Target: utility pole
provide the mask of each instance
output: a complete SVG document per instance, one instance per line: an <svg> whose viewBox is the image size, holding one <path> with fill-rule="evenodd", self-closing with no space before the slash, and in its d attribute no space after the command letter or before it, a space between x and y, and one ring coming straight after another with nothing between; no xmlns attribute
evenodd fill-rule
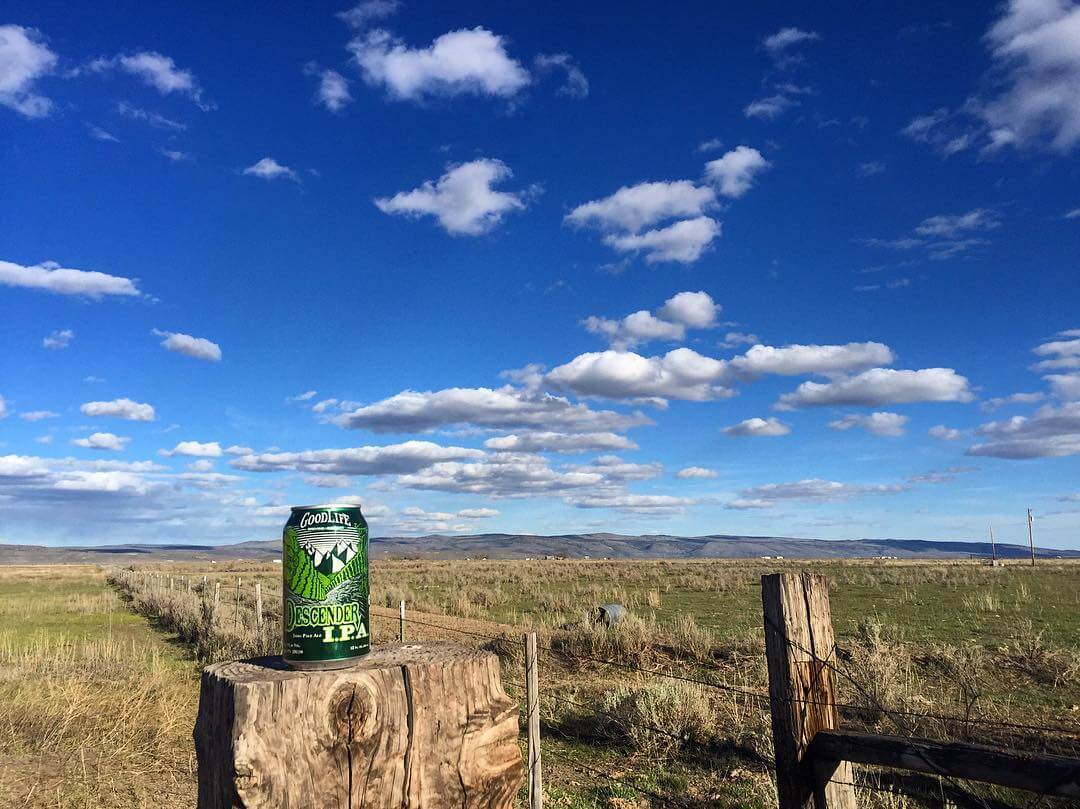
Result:
<svg viewBox="0 0 1080 809"><path fill-rule="evenodd" d="M1035 560L1036 558L1033 540L1033 520L1032 511L1029 507L1027 510L1027 521L1029 537L1029 542L1031 557L1031 565L1035 567Z"/></svg>
<svg viewBox="0 0 1080 809"><path fill-rule="evenodd" d="M990 522L989 527L989 533L992 550L992 564L996 564L996 547L992 525Z"/></svg>

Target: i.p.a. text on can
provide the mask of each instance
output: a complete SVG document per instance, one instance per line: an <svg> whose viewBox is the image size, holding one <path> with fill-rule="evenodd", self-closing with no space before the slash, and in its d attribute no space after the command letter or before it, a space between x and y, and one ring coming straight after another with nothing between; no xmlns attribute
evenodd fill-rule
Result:
<svg viewBox="0 0 1080 809"><path fill-rule="evenodd" d="M368 569L368 528L359 505L294 506L283 532L283 657L290 666L302 669L327 669L347 667L370 651Z"/></svg>

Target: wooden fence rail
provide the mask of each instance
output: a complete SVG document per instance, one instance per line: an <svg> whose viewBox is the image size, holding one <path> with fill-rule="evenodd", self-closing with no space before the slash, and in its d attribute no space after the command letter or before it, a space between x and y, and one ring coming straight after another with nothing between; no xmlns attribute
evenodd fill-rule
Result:
<svg viewBox="0 0 1080 809"><path fill-rule="evenodd" d="M823 730L816 733L807 753L814 762L843 761L909 770L923 773L977 781L1059 797L1080 798L1080 761L1060 756L1026 753L969 743L946 742L917 738L908 738L841 730Z"/></svg>
<svg viewBox="0 0 1080 809"><path fill-rule="evenodd" d="M950 742L841 730L836 704L835 647L826 579L818 574L767 574L761 580L779 809L855 809L857 805L850 765L854 763L879 766L986 783L1058 797L1080 798L1080 759L1044 754L1035 754L965 742Z"/></svg>

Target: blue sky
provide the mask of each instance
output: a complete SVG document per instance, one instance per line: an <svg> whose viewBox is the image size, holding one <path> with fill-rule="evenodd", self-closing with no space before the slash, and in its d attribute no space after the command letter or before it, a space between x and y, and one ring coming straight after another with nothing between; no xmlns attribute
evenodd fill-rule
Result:
<svg viewBox="0 0 1080 809"><path fill-rule="evenodd" d="M1026 541L1024 508L1033 507L1041 544L1080 548L1080 170L1080 6L1052 0L878 9L873 15L795 4L565 5L373 3L277 8L9 3L0 22L0 293L5 315L0 330L0 539L10 542L229 541L272 536L291 504L360 498L377 535L496 531L664 533L983 539L991 520L1001 541Z"/></svg>

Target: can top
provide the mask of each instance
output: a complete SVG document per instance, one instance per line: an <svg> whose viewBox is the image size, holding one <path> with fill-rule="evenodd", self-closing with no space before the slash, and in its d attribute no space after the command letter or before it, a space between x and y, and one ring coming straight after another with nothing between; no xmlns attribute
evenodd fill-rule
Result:
<svg viewBox="0 0 1080 809"><path fill-rule="evenodd" d="M334 510L355 509L360 509L362 505L358 502L354 503L337 503L312 505L291 506L292 511L298 511L314 509Z"/></svg>

